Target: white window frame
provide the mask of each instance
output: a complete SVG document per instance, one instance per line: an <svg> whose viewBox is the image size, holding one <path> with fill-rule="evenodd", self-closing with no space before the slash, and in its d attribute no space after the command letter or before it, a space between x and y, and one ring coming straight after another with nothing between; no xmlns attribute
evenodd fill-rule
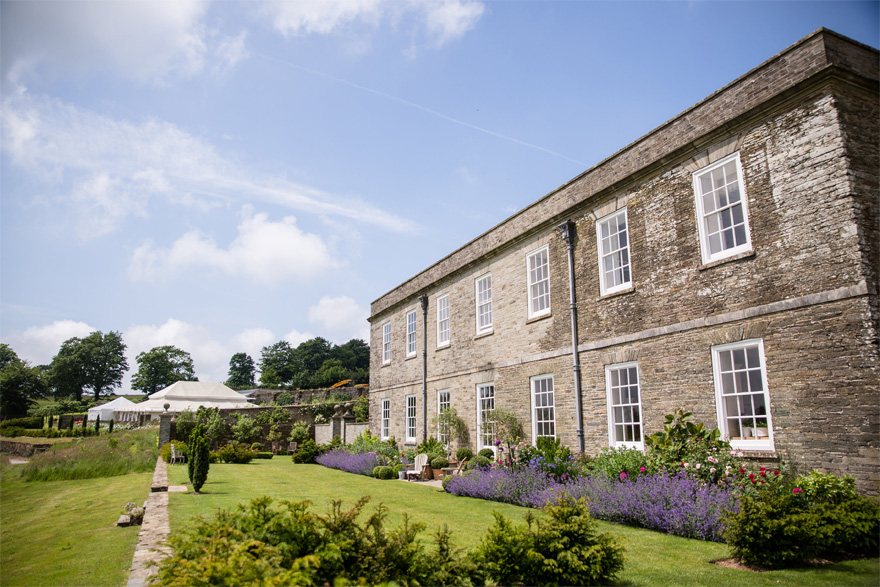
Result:
<svg viewBox="0 0 880 587"><path fill-rule="evenodd" d="M449 295L448 293L437 298L437 348L449 346L451 335L451 325L450 317L451 313Z"/></svg>
<svg viewBox="0 0 880 587"><path fill-rule="evenodd" d="M405 417L405 436L407 442L416 442L417 426L417 412L416 395L407 395L405 406L406 410Z"/></svg>
<svg viewBox="0 0 880 587"><path fill-rule="evenodd" d="M723 437L730 441L731 447L740 450L773 450L774 440L764 347L762 339L750 339L744 341L711 347L716 401L717 423ZM732 351L756 347L760 370L752 364L746 351L746 368L737 370L733 364L730 371L725 369L722 354ZM744 413L733 415L727 414L728 404L726 398L752 396L763 395L764 410L767 414L748 414L749 411L759 411L752 400ZM739 425L754 419L766 419L767 436L757 436L757 425L749 427L755 431L749 436L743 436L740 429L741 437L731 435L730 420L739 420ZM733 384L734 394L724 394L724 386ZM763 389L757 392L752 391L754 384L759 382ZM740 393L743 382L747 385L748 391ZM743 406L738 400L735 404L739 413ZM746 373L744 381L741 375L736 375ZM760 382L756 379L760 375ZM725 377L729 372L731 376Z"/></svg>
<svg viewBox="0 0 880 587"><path fill-rule="evenodd" d="M545 245L529 253L526 257L527 283L528 299L528 318L530 319L550 314L551 310L550 288L549 265L549 245ZM538 266L533 271L532 264L532 259L542 254L546 260L546 263L542 263L543 271L543 275L538 274ZM534 306L537 299L546 299L546 306L536 310ZM535 296L535 289L543 284L546 284L546 290Z"/></svg>
<svg viewBox="0 0 880 587"><path fill-rule="evenodd" d="M495 391L494 382L477 384L476 389L476 420L477 426L476 430L477 438L477 449L478 451L484 448L490 448L495 451L494 439L494 426L491 433L485 434L482 429L483 419L483 412L495 410ZM490 390L491 394L484 398L482 396L484 390ZM483 441L487 439L489 440L488 445ZM484 406L484 401L489 405Z"/></svg>
<svg viewBox="0 0 880 587"><path fill-rule="evenodd" d="M417 351L417 315L416 310L412 310L406 314L406 323L407 335L406 342L407 340L406 354L407 358L415 356Z"/></svg>
<svg viewBox="0 0 880 587"><path fill-rule="evenodd" d="M739 151L713 163L693 173L693 185L695 197L698 229L699 233L702 263L706 264L731 257L752 250L749 220L748 201L741 164ZM745 241L738 245L734 243L732 247L725 248L713 254L710 247L709 225L712 221L711 218L722 214L714 211L707 215L704 209L704 202L701 178L731 162L735 164L736 179L739 191L739 200L742 210L742 222L744 231ZM727 206L722 206L723 211L730 210L733 217L735 206L730 206L728 201ZM725 200L727 192L727 186L732 184L725 184ZM731 219L732 227L736 219Z"/></svg>
<svg viewBox="0 0 880 587"><path fill-rule="evenodd" d="M549 374L530 377L532 425L532 443L536 446L538 438L545 437L556 438L555 403L555 395L554 376ZM548 425L552 433L546 434ZM545 401L549 395L549 404Z"/></svg>
<svg viewBox="0 0 880 587"><path fill-rule="evenodd" d="M493 331L492 298L492 290L491 273L488 273L475 279L475 311L476 335L488 333ZM483 323L480 322L487 317Z"/></svg>
<svg viewBox="0 0 880 587"><path fill-rule="evenodd" d="M642 408L641 376L639 371L638 362L605 365L606 397L609 447L623 447L644 450L644 412ZM622 371L627 371L627 390L635 387L637 395L637 402L631 402L631 396L627 394L628 401L615 403L614 398L613 372L618 372L618 379ZM633 440L618 440L616 434L618 426L631 428ZM620 408L623 416L628 408L631 421L627 421L624 415L621 422L616 421L614 409ZM631 381L631 369L635 369L636 377L635 386ZM635 407L639 411L634 418L631 410ZM639 439L635 440L635 426L637 426ZM624 387L618 383L618 390Z"/></svg>
<svg viewBox="0 0 880 587"><path fill-rule="evenodd" d="M391 321L383 323L382 327L383 355L383 366L391 363Z"/></svg>
<svg viewBox="0 0 880 587"><path fill-rule="evenodd" d="M450 389L437 390L437 415L439 416L444 409L449 409L451 406L451 393ZM443 437L443 436L438 425L437 434L437 440L446 445L448 444L448 439Z"/></svg>
<svg viewBox="0 0 880 587"><path fill-rule="evenodd" d="M381 401L381 426L380 435L382 440L387 440L390 436L390 399L384 397Z"/></svg>
<svg viewBox="0 0 880 587"><path fill-rule="evenodd" d="M627 289L632 287L632 261L629 243L629 226L626 206L620 210L607 215L596 221L596 228L599 274L600 280L600 295L606 295ZM621 231L617 230L613 236L603 237L603 227L614 221L615 230L620 226L618 220L622 216L625 228ZM619 272L625 274L626 279L615 285L610 277ZM619 263L619 266L608 271L605 266L608 259L612 264ZM623 232L626 242L622 247L618 237ZM606 250L606 244L611 244L610 250ZM626 258L625 262L621 259L624 255Z"/></svg>

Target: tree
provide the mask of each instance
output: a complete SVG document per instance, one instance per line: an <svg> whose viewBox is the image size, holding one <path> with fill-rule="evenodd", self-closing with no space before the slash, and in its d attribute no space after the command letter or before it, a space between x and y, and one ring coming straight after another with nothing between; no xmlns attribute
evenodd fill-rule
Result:
<svg viewBox="0 0 880 587"><path fill-rule="evenodd" d="M296 349L294 356L301 371L304 371L311 375L315 374L330 357L332 346L330 342L320 336L301 343Z"/></svg>
<svg viewBox="0 0 880 587"><path fill-rule="evenodd" d="M248 354L241 352L233 355L230 361L229 368L228 379L226 383L227 386L238 389L245 388L251 388L255 386L255 362Z"/></svg>
<svg viewBox="0 0 880 587"><path fill-rule="evenodd" d="M120 386L124 375L128 368L128 364L124 354L126 347L119 332L110 332L105 335L99 331L95 331L81 341L79 355L84 362L86 386L92 389L96 402L101 394L110 392L115 388Z"/></svg>
<svg viewBox="0 0 880 587"><path fill-rule="evenodd" d="M369 345L361 339L353 339L339 346L334 346L330 353L332 358L339 359L344 367L349 371L349 377L360 383L369 381L369 373L370 351Z"/></svg>
<svg viewBox="0 0 880 587"><path fill-rule="evenodd" d="M270 346L263 347L261 351L261 358L260 363L261 377L260 379L261 385L270 386L285 384L289 384L298 370L294 357L294 351L288 342L282 340Z"/></svg>
<svg viewBox="0 0 880 587"><path fill-rule="evenodd" d="M155 347L149 351L139 353L136 358L138 365L138 371L132 378L132 389L143 391L147 394L152 394L178 381L199 381L194 372L194 367L192 359L189 353L170 345Z"/></svg>
<svg viewBox="0 0 880 587"><path fill-rule="evenodd" d="M311 379L312 386L316 388L327 387L331 386L336 383L350 378L348 370L343 366L341 361L337 359L327 359Z"/></svg>
<svg viewBox="0 0 880 587"><path fill-rule="evenodd" d="M6 344L0 344L0 360L3 366L0 370L0 418L5 419L23 417L27 415L28 408L34 404L36 399L44 397L47 389L39 368L31 367L29 363L18 358L17 354Z"/></svg>
<svg viewBox="0 0 880 587"><path fill-rule="evenodd" d="M93 392L95 401L102 394L110 392L121 384L124 374L129 367L124 354L126 347L119 332L110 332L105 335L98 330L82 339L74 337L64 342L49 367L48 384L53 389L56 399L72 397L81 402L85 388Z"/></svg>

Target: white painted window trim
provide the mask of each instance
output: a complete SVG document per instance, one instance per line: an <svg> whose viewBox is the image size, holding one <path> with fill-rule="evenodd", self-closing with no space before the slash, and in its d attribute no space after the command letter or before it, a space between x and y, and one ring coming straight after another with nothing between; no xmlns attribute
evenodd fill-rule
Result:
<svg viewBox="0 0 880 587"><path fill-rule="evenodd" d="M627 208L625 207L601 218L596 221L596 229L598 260L598 265L600 281L600 295L606 295L627 289L632 287L632 256L630 246L630 226L628 221ZM629 269L629 280L610 287L607 284L606 272L604 266L604 258L608 256L608 252L604 250L602 233L601 229L601 225L623 215L626 228L626 245L625 247L628 260L627 265ZM618 253L625 248L616 251Z"/></svg>
<svg viewBox="0 0 880 587"><path fill-rule="evenodd" d="M437 415L439 416L445 405L445 410L451 407L451 389L442 389L437 391ZM437 436L438 441L448 444L448 439L443 439L440 432L439 426L438 425ZM441 399L445 393L447 400L446 402L442 402Z"/></svg>
<svg viewBox="0 0 880 587"><path fill-rule="evenodd" d="M609 447L626 447L640 450L644 450L644 439L645 435L644 420L644 411L642 405L642 395L641 374L639 369L638 362L628 362L624 363L605 365L606 399ZM635 366L638 380L638 403L639 417L640 439L637 441L618 441L615 437L615 421L613 412L614 406L613 401L611 372L631 368ZM620 424L628 424L624 422Z"/></svg>
<svg viewBox="0 0 880 587"><path fill-rule="evenodd" d="M695 198L697 219L702 263L707 264L741 254L752 250L752 245L749 219L748 200L739 152L736 152L713 163L693 173L692 178ZM740 200L742 204L745 234L746 240L744 244L727 249L711 255L708 239L706 220L704 212L702 193L700 185L700 177L730 162L735 160L737 177L740 191Z"/></svg>
<svg viewBox="0 0 880 587"><path fill-rule="evenodd" d="M417 351L417 314L415 309L406 314L406 324L407 332L406 345L407 343L406 352L406 356L407 358L415 356Z"/></svg>
<svg viewBox="0 0 880 587"><path fill-rule="evenodd" d="M550 380L551 384L549 393L552 394L552 405L548 407L552 410L553 416L552 420L546 420L542 422L552 421L553 427L553 435L541 435L545 437L557 438L557 426L555 416L555 383L553 374L543 374L545 375L534 376L530 378L531 400L532 440L532 444L536 445L538 437L538 408L536 400L536 384L540 381ZM543 409L548 406L542 406Z"/></svg>
<svg viewBox="0 0 880 587"><path fill-rule="evenodd" d="M527 287L528 315L529 319L535 318L549 314L551 310L549 263L549 245L545 245L525 255L526 257ZM532 283L531 259L541 253L545 253L547 258L546 271L546 278ZM537 312L533 311L533 303L535 299L532 291L533 286L546 281L547 287L547 306Z"/></svg>
<svg viewBox="0 0 880 587"><path fill-rule="evenodd" d="M487 273L475 279L474 285L475 289L475 317L476 335L492 332L494 326L493 317L492 288L491 273ZM487 281L488 279L488 299L482 303L480 299L480 284ZM488 318L489 316L488 324L481 327L480 322L480 309L487 306Z"/></svg>
<svg viewBox="0 0 880 587"><path fill-rule="evenodd" d="M381 426L380 435L382 440L387 440L390 436L390 399L384 397L381 401Z"/></svg>
<svg viewBox="0 0 880 587"><path fill-rule="evenodd" d="M383 339L383 366L391 363L391 322L389 321L382 325Z"/></svg>
<svg viewBox="0 0 880 587"><path fill-rule="evenodd" d="M774 451L774 435L767 375L763 339L750 339L739 342L715 346L711 347L715 390L716 410L718 427L724 439L729 440L732 448L740 450ZM738 439L731 439L728 428L727 416L724 404L720 358L720 352L757 345L761 367L761 374L764 398L767 414L758 416L766 418L768 435L769 436L752 440Z"/></svg>
<svg viewBox="0 0 880 587"><path fill-rule="evenodd" d="M494 382L476 384L476 421L477 449L478 451L484 448L490 448L495 452L494 439L494 431L492 435L492 442L488 445L483 444L482 420L481 391L483 388L490 387L492 388L492 410L495 410L495 391Z"/></svg>
<svg viewBox="0 0 880 587"><path fill-rule="evenodd" d="M437 348L449 346L451 338L451 307L448 293L437 297ZM443 301L445 300L446 317L442 319ZM443 322L447 323L445 329L443 327ZM445 332L445 340L443 337Z"/></svg>
<svg viewBox="0 0 880 587"><path fill-rule="evenodd" d="M406 412L405 423L405 436L407 442L415 442L417 433L417 412L416 395L407 395L405 405ZM412 426L410 426L410 422L412 422ZM409 435L411 431L413 435Z"/></svg>

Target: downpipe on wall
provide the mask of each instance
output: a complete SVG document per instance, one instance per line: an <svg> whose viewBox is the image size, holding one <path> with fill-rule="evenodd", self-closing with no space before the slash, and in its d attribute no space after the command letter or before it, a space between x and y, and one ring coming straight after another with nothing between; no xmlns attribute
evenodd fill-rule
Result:
<svg viewBox="0 0 880 587"><path fill-rule="evenodd" d="M567 246L568 271L569 283L573 365L575 393L575 402L578 444L578 450L581 455L584 451L584 437L582 404L581 371L578 348L578 327L574 264L574 250L575 224L569 219L558 227Z"/></svg>

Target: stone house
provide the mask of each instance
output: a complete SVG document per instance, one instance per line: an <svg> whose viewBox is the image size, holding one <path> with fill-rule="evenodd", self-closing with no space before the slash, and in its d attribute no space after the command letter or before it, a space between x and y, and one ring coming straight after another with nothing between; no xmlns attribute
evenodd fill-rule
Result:
<svg viewBox="0 0 880 587"><path fill-rule="evenodd" d="M412 445L435 433L430 423L441 407L453 406L469 425L472 449L492 444L491 426L479 426L486 410L500 406L517 413L531 441L546 434L591 455L610 445L643 448L645 436L663 428L664 416L681 407L721 433L746 455L855 476L862 489L876 494L880 480L880 305L877 288L880 271L880 149L878 145L878 51L821 28L372 302L370 410L372 432Z"/></svg>

